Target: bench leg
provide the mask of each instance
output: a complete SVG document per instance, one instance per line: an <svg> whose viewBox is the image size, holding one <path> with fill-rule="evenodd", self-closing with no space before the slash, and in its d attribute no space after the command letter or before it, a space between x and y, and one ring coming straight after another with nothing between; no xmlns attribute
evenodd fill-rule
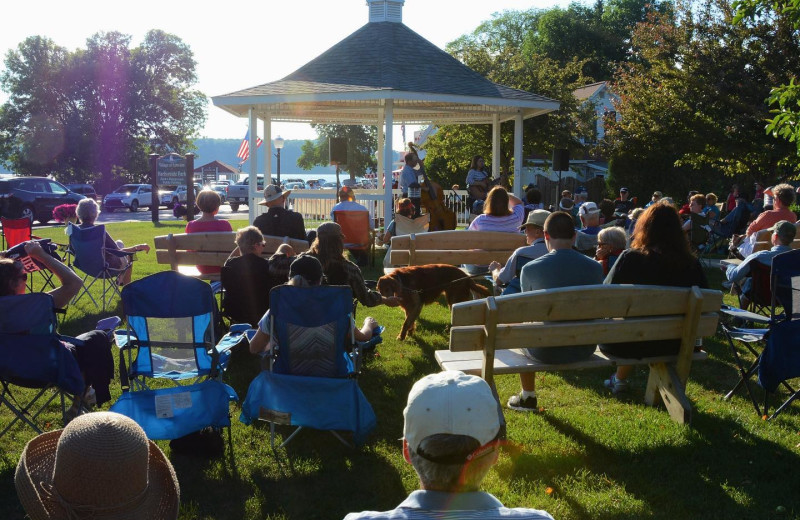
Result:
<svg viewBox="0 0 800 520"><path fill-rule="evenodd" d="M685 388L674 367L665 363L650 364L650 370L645 397L645 402L652 407L663 401L672 419L681 424L689 424L691 420L691 405L685 393Z"/></svg>

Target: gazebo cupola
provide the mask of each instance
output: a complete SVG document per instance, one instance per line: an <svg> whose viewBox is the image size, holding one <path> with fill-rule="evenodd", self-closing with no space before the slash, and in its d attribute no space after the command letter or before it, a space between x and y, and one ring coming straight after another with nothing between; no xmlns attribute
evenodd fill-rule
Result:
<svg viewBox="0 0 800 520"><path fill-rule="evenodd" d="M369 22L387 22L402 23L402 8L405 0L366 0L369 7Z"/></svg>

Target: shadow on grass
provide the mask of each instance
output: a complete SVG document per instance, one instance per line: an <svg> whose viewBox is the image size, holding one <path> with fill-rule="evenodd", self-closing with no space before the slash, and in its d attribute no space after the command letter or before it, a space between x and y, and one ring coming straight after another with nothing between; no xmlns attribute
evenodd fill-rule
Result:
<svg viewBox="0 0 800 520"><path fill-rule="evenodd" d="M624 492L645 503L657 517L682 518L695 518L698 511L709 511L709 504L713 504L713 518L768 518L779 505L791 512L800 510L800 497L796 492L796 480L792 477L800 459L799 455L772 442L759 438L736 422L709 415L698 416L692 430L687 429L683 442L665 446L659 446L632 453L610 447L569 423L544 413L541 418L551 427L581 446L580 455L564 455L557 453L539 455L525 454L516 456L509 478L523 480L533 479L564 480L575 472L575 467L581 467L624 489ZM556 489L559 498L566 501L577 517L610 518L641 518L641 511L623 513L610 511L605 514L594 511L590 514L566 489ZM676 479L685 492L665 495L665 486L661 483L667 480L672 488ZM720 458L718 453L729 453L728 457Z"/></svg>

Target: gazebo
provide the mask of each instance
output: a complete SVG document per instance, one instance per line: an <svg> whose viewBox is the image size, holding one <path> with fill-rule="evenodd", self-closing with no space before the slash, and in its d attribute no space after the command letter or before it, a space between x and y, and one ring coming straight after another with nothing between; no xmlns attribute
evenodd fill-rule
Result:
<svg viewBox="0 0 800 520"><path fill-rule="evenodd" d="M557 110L560 103L543 96L493 83L420 36L402 23L403 0L368 0L369 22L314 59L283 79L211 98L215 105L237 116L249 118L250 149L255 150L258 118L263 121L265 176L270 179L272 146L271 121L335 124L377 125L378 131L378 153L379 175L391 175L393 128L394 124L492 124L492 155L498 158L500 153L500 123L514 119L514 194L521 194L520 172L522 163L523 120ZM250 222L255 216L257 159L254 153L250 165ZM389 223L392 213L392 182L385 182L384 217ZM499 175L499 161L492 160L494 178Z"/></svg>

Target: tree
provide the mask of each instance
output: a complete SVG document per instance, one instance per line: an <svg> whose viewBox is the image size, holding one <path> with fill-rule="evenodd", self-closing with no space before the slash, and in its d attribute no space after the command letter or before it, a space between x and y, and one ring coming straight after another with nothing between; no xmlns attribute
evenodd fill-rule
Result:
<svg viewBox="0 0 800 520"><path fill-rule="evenodd" d="M307 140L302 146L301 155L297 161L297 165L304 170L308 170L317 165L329 166L329 138L345 138L347 143L347 164L342 166L342 170L348 172L351 179L355 179L356 176L362 176L370 169L375 169L377 165L374 153L377 149L377 128L373 126L351 125L330 125L312 124L312 128L316 130L319 137L314 141Z"/></svg>
<svg viewBox="0 0 800 520"><path fill-rule="evenodd" d="M797 82L798 69L794 69L790 74L788 82L773 88L766 102L773 108L769 112L775 115L767 121L766 132L796 144L796 153L783 158L782 164L796 169L800 164L800 86ZM797 32L800 27L800 0L741 0L733 3L737 13L733 22L740 24L752 23L762 19L776 21L780 23L778 30L787 31L793 33L795 46L797 46Z"/></svg>
<svg viewBox="0 0 800 520"><path fill-rule="evenodd" d="M29 37L5 57L6 69L0 77L0 85L10 98L0 109L0 161L21 174L55 174L60 180L84 182L100 178L105 190L122 181L139 181L148 178L148 153L186 152L193 149L192 142L205 120L206 96L190 87L196 82L195 63L190 48L175 36L156 30L148 32L140 47L130 48L130 37L116 32L98 33L87 40L87 47L70 52L44 37Z"/></svg>
<svg viewBox="0 0 800 520"><path fill-rule="evenodd" d="M583 75L587 60L573 59L561 62L544 55L529 52L523 49L524 40L537 18L536 11L522 12L506 12L483 24L471 34L463 36L448 45L447 50L464 64L496 83L536 93L560 101L561 107L558 111L524 121L524 148L526 154L534 153L549 154L553 148L570 148L574 150L582 147L578 136L587 135L593 118L592 107L580 106L573 94L574 89L592 82L593 78ZM445 125L424 144L427 152L426 162L431 177L442 185L463 184L472 155L483 155L489 163L498 161L502 173L509 175L512 170L514 122L510 121L501 125L501 156L496 158L491 156L491 127L487 125Z"/></svg>
<svg viewBox="0 0 800 520"><path fill-rule="evenodd" d="M773 183L787 174L778 164L788 148L763 133L763 121L768 114L764 101L774 81L799 67L800 51L783 32L768 24L732 25L733 13L728 0L708 0L701 4L693 4L694 11L683 5L673 14L653 14L634 31L632 41L634 52L631 60L620 67L614 87L620 98L617 110L622 120L610 127L607 138L612 186L626 185L639 193L661 190L681 199L689 189L722 190L733 179Z"/></svg>

